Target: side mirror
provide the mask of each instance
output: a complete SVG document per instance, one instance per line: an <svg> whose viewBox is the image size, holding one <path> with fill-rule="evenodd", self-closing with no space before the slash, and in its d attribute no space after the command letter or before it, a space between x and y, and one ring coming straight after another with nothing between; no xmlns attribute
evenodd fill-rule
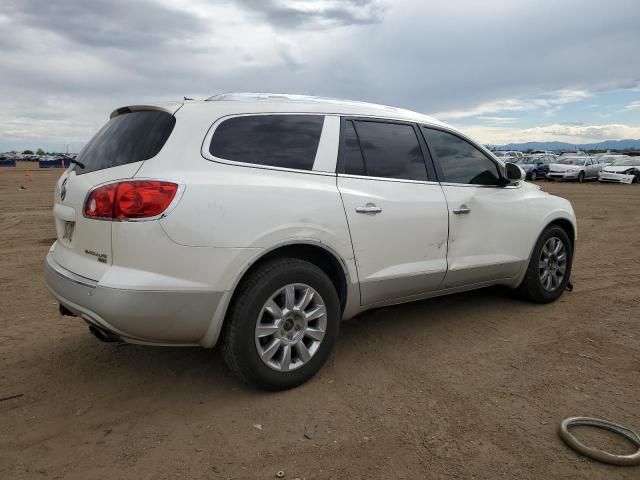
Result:
<svg viewBox="0 0 640 480"><path fill-rule="evenodd" d="M513 163L507 162L505 165L505 171L507 180L512 180L514 181L523 179L522 170L517 165Z"/></svg>

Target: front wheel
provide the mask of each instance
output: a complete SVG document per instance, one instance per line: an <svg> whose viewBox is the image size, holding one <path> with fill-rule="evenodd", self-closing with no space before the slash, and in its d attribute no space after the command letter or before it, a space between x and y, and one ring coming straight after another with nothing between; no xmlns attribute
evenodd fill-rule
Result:
<svg viewBox="0 0 640 480"><path fill-rule="evenodd" d="M585 179L585 173L582 171L581 171L578 176L578 181L579 183L583 183Z"/></svg>
<svg viewBox="0 0 640 480"><path fill-rule="evenodd" d="M571 243L566 232L558 226L552 225L543 231L533 250L526 274L518 290L523 298L538 303L549 303L554 301L562 295L570 279L573 253Z"/></svg>
<svg viewBox="0 0 640 480"><path fill-rule="evenodd" d="M284 258L270 261L260 266L242 282L234 298L226 319L223 340L223 355L226 363L232 371L247 383L269 390L284 390L300 385L312 377L326 361L334 345L338 333L341 314L340 304L336 289L326 274L314 264L296 258Z"/></svg>
<svg viewBox="0 0 640 480"><path fill-rule="evenodd" d="M531 181L536 181L537 179L537 175L536 171L532 171L530 178L531 178Z"/></svg>

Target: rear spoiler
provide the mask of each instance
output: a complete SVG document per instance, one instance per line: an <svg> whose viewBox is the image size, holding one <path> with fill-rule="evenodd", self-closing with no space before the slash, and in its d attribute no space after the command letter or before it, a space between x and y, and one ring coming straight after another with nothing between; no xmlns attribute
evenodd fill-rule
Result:
<svg viewBox="0 0 640 480"><path fill-rule="evenodd" d="M157 103L156 105L133 105L121 107L113 111L110 115L110 120L120 115L137 111L163 111L169 113L173 115L183 106L184 102L165 102L161 103Z"/></svg>

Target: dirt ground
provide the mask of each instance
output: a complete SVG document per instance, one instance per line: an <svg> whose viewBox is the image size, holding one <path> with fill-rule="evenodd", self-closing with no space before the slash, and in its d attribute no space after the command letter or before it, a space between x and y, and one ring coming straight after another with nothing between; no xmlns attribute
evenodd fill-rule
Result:
<svg viewBox="0 0 640 480"><path fill-rule="evenodd" d="M290 392L264 393L242 385L224 369L218 350L121 346L97 342L80 319L59 316L57 305L43 284L42 261L55 236L51 213L54 181L61 172L34 169L31 182L23 165L16 169L3 168L0 177L0 396L23 395L0 403L0 478L131 479L217 479L272 478L282 469L287 479L399 478L639 479L640 469L606 466L584 458L567 449L555 433L559 422L569 415L588 415L608 418L640 431L640 185L539 183L544 189L572 200L579 219L579 235L573 277L575 290L549 306L522 303L496 288L378 310L344 323L337 347L327 366L310 382ZM634 450L615 438L586 429L583 437L620 453ZM310 440L303 435L309 426L316 426Z"/></svg>

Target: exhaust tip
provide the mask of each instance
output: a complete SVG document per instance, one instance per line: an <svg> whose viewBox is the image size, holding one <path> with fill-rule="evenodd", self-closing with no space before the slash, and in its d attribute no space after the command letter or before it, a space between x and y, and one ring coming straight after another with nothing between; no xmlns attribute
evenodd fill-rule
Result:
<svg viewBox="0 0 640 480"><path fill-rule="evenodd" d="M114 342L118 342L122 340L119 337L113 334L94 325L90 325L89 330L93 335L101 341L109 343Z"/></svg>

